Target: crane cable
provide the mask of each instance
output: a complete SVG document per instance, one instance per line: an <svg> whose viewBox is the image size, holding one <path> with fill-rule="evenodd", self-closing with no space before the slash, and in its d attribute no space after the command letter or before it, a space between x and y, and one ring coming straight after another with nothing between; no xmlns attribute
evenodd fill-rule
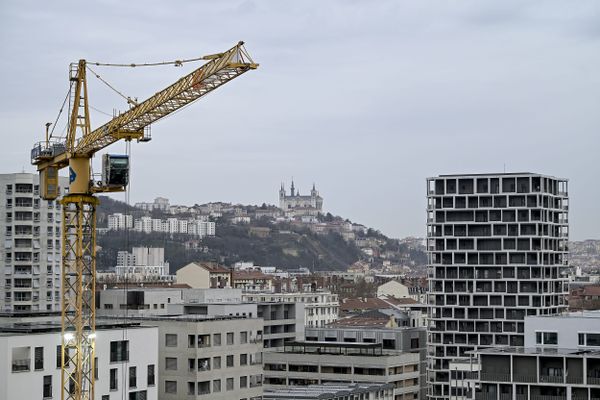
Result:
<svg viewBox="0 0 600 400"><path fill-rule="evenodd" d="M169 65L173 65L176 67L180 67L185 63L201 61L206 60L210 60L217 57L221 55L221 53L212 55L208 55L195 58L179 60L158 62L144 63L110 63L90 62L86 62L95 66L112 67L132 67L130 68L141 67L160 66Z"/></svg>
<svg viewBox="0 0 600 400"><path fill-rule="evenodd" d="M125 99L128 104L133 105L137 105L137 101L134 100L130 97L125 95L105 80L91 68L86 64L86 68L98 79L116 93L124 99Z"/></svg>
<svg viewBox="0 0 600 400"><path fill-rule="evenodd" d="M73 82L71 82L70 86L69 84L69 89L62 104L54 123L52 124L52 128L49 135L49 138L52 138L54 131L55 128L67 102L69 99L73 84Z"/></svg>

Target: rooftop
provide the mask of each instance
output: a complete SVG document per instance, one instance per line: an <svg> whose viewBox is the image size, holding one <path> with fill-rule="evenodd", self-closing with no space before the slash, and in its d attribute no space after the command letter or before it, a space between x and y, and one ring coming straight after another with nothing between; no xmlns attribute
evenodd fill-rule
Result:
<svg viewBox="0 0 600 400"><path fill-rule="evenodd" d="M5 336L17 334L24 334L47 333L61 332L61 324L48 322L44 323L36 322L22 322L20 323L12 323L0 325L0 334ZM96 330L103 330L140 328L141 327L139 323L124 322L108 322L104 323L96 323Z"/></svg>

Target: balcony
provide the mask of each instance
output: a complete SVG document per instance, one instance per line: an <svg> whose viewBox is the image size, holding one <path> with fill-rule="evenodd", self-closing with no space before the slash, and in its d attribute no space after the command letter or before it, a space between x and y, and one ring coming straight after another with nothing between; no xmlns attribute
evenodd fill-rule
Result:
<svg viewBox="0 0 600 400"><path fill-rule="evenodd" d="M564 383L564 377L562 376L548 376L540 375L539 380L540 383Z"/></svg>
<svg viewBox="0 0 600 400"><path fill-rule="evenodd" d="M533 375L514 375L514 380L515 382L530 383L537 383L537 376Z"/></svg>

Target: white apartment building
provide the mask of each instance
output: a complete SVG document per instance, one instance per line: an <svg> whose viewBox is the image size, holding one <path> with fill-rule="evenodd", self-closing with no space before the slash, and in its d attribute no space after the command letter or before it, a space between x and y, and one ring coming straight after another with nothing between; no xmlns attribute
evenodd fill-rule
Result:
<svg viewBox="0 0 600 400"><path fill-rule="evenodd" d="M134 247L131 253L124 251L119 251L117 255L117 264L115 268L115 273L118 279L125 277L130 278L135 281L149 279L160 280L169 276L169 263L164 261L164 248Z"/></svg>
<svg viewBox="0 0 600 400"><path fill-rule="evenodd" d="M0 256L0 311L21 311L58 310L60 306L61 270L61 233L62 213L59 201L47 201L40 198L38 174L22 173L0 174L0 242L3 246ZM66 193L68 189L68 178L60 177L59 182L60 193Z"/></svg>
<svg viewBox="0 0 600 400"><path fill-rule="evenodd" d="M428 395L431 400L447 399L453 395L460 396L463 389L450 386L450 361L477 349L490 346L523 346L525 342L524 320L526 316L555 315L566 310L568 241L568 181L554 177L529 173L506 173L500 174L444 175L427 179L427 248L428 254L429 356L428 377L430 386Z"/></svg>
<svg viewBox="0 0 600 400"><path fill-rule="evenodd" d="M304 303L305 314L304 317L304 325L308 327L322 327L338 319L339 307L338 295L334 294L329 291L318 291L316 292L276 293L243 293L242 296L243 301L254 302L267 302L300 303Z"/></svg>
<svg viewBox="0 0 600 400"><path fill-rule="evenodd" d="M108 216L108 230L120 230L132 228L134 231L148 233L157 232L175 234L179 233L202 237L209 236L214 236L216 231L216 226L215 222L208 221L202 216L195 219L187 219L169 218L165 219L153 218L146 216L133 220L130 215L125 215L116 213Z"/></svg>
<svg viewBox="0 0 600 400"><path fill-rule="evenodd" d="M108 230L124 230L128 229L133 228L133 216L120 213L109 214L107 220L108 226Z"/></svg>
<svg viewBox="0 0 600 400"><path fill-rule="evenodd" d="M158 327L144 327L134 324L97 323L96 328L96 339L95 398L99 400L158 400ZM46 322L31 322L6 325L0 326L0 399L61 399L61 333L60 324L50 324Z"/></svg>
<svg viewBox="0 0 600 400"><path fill-rule="evenodd" d="M157 197L152 203L146 202L141 202L135 203L135 207L147 211L160 210L165 212L169 210L170 206L169 199L161 197Z"/></svg>

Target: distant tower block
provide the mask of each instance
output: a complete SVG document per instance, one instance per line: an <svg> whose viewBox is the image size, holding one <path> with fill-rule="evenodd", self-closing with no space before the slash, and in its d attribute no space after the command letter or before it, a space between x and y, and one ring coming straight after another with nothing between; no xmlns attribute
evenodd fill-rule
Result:
<svg viewBox="0 0 600 400"><path fill-rule="evenodd" d="M314 183L311 192L310 190L310 195L305 196L301 195L299 190L296 190L294 182L292 180L290 188L290 195L287 195L284 185L282 182L279 192L279 198L280 208L285 212L292 211L296 212L296 215L316 215L322 212L323 200L316 188Z"/></svg>

